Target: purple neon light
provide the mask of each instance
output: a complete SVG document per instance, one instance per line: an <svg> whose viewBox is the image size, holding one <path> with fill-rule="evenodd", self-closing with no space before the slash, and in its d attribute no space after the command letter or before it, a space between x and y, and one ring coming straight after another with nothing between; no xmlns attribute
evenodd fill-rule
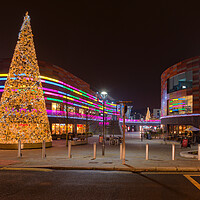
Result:
<svg viewBox="0 0 200 200"><path fill-rule="evenodd" d="M58 93L58 90L57 90L46 88L43 87L42 89L48 91L54 92Z"/></svg>
<svg viewBox="0 0 200 200"><path fill-rule="evenodd" d="M45 92L45 94L56 96L63 98L63 95L53 93L49 92ZM43 86L43 90L51 91L54 92L58 93L58 90L48 89L50 88L44 88ZM74 101L79 103L83 103L81 101L77 100L72 97L69 98L73 98ZM81 98L78 98L84 102L85 102L88 104L90 103L86 102L88 101ZM94 107L99 109L98 104L93 103L93 104L90 105L97 105L95 106ZM114 110L111 111L114 113L116 113L116 111Z"/></svg>
<svg viewBox="0 0 200 200"><path fill-rule="evenodd" d="M82 91L72 86L61 81L56 82L59 83L71 88L79 92ZM85 93L89 96L91 97L87 97L95 101L96 100L96 96L94 99L94 96L93 96L88 93ZM105 105L109 106L107 107L113 107L109 105L110 104L105 103ZM42 80L40 81L45 83L47 81L44 80ZM100 106L98 104L95 105ZM94 105L96 104L94 103L93 103ZM81 98L81 100L82 100L82 99ZM85 101L86 101L86 100L85 99ZM101 104L101 106L102 106L102 105Z"/></svg>
<svg viewBox="0 0 200 200"><path fill-rule="evenodd" d="M171 106L174 107L182 107L187 105L174 105L176 106Z"/></svg>
<svg viewBox="0 0 200 200"><path fill-rule="evenodd" d="M62 111L50 110L46 110L48 115L61 116L66 116L68 114L68 116L73 117L77 117L84 118L88 117L88 119L92 119L103 120L103 117L94 115L90 115L78 113L69 112L67 113L66 111ZM107 121L111 119L111 117L105 117L105 121L106 119Z"/></svg>
<svg viewBox="0 0 200 200"><path fill-rule="evenodd" d="M58 82L55 83L59 83L71 88L79 92L81 92L81 90L74 87L61 81L57 80ZM96 101L98 99L96 97L90 94L85 92L88 96L91 96L87 98L89 98ZM112 107L112 106L106 103L104 104L108 106L108 107ZM46 81L42 79L41 78L41 82L45 83ZM30 79L33 80L32 78L24 77L25 78L28 80ZM100 106L98 104L95 105Z"/></svg>
<svg viewBox="0 0 200 200"><path fill-rule="evenodd" d="M125 119L126 122L161 122L161 120L147 120L149 121L143 120L135 120L129 119ZM121 118L118 120L123 121L123 119Z"/></svg>
<svg viewBox="0 0 200 200"><path fill-rule="evenodd" d="M44 92L48 95L51 95L63 98L63 95L51 93L49 92ZM61 81L58 81L58 83L65 85L79 91L82 91L80 90L79 90L76 88L65 83ZM50 91L58 93L58 90L55 90L47 88L43 88L44 91L45 90ZM103 105L99 105L95 103L91 102L92 106L93 104L95 108L99 109L99 106L103 107L101 106ZM90 104L87 100L80 98L79 99L87 103L88 104ZM75 99L72 99L75 101L79 103L83 103L82 102ZM47 82L45 80L41 80L41 82L45 82L43 83ZM114 110L111 111L114 113L116 113L116 111ZM0 92L2 92L5 90L1 89ZM87 93L86 94L88 95L93 97L93 96ZM95 109L91 108L89 109L93 110ZM105 104L108 106L111 106L107 104ZM108 112L110 112L109 110L108 108ZM18 89L14 90L17 91L17 90ZM41 89L42 89L42 88L38 88ZM102 112L101 110L100 112Z"/></svg>

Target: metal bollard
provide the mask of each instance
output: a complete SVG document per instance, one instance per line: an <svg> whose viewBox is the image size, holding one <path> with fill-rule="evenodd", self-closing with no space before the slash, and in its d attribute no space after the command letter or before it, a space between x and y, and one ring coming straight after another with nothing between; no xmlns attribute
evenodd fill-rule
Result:
<svg viewBox="0 0 200 200"><path fill-rule="evenodd" d="M18 158L22 157L21 148L21 140L18 140Z"/></svg>
<svg viewBox="0 0 200 200"><path fill-rule="evenodd" d="M94 142L94 155L93 159L96 159L96 142Z"/></svg>
<svg viewBox="0 0 200 200"><path fill-rule="evenodd" d="M45 140L43 140L42 145L42 159L46 158L46 147Z"/></svg>
<svg viewBox="0 0 200 200"><path fill-rule="evenodd" d="M175 144L172 144L172 160L175 160Z"/></svg>
<svg viewBox="0 0 200 200"><path fill-rule="evenodd" d="M200 160L200 144L198 144L198 160Z"/></svg>
<svg viewBox="0 0 200 200"><path fill-rule="evenodd" d="M69 158L73 157L71 155L71 141L68 141L68 158Z"/></svg>
<svg viewBox="0 0 200 200"><path fill-rule="evenodd" d="M122 160L122 143L120 143L120 160Z"/></svg>
<svg viewBox="0 0 200 200"><path fill-rule="evenodd" d="M150 159L149 158L149 144L147 142L146 147L146 160Z"/></svg>
<svg viewBox="0 0 200 200"><path fill-rule="evenodd" d="M122 150L123 148L122 153L122 164L125 164L125 143L123 147L122 145Z"/></svg>

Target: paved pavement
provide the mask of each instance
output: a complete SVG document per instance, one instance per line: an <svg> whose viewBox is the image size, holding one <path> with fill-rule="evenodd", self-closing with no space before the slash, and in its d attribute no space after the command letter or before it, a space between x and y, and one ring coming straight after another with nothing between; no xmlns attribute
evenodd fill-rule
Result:
<svg viewBox="0 0 200 200"><path fill-rule="evenodd" d="M200 171L200 162L196 159L185 158L180 156L180 152L185 151L193 150L197 150L197 146L192 146L191 149L181 149L180 143L174 142L164 142L162 139L142 140L141 142L139 133L135 132L131 133L126 133L126 163L127 164L123 165L120 159L120 147L106 143L105 152L105 156L102 156L102 146L98 142L98 136L90 137L88 145L72 146L72 157L70 160L68 157L67 147L65 145L65 140L61 140L53 141L53 148L46 148L46 153L47 157L44 159L42 159L41 154L41 149L26 150L22 150L22 158L17 158L17 150L0 150L0 169L2 170L9 167L15 168L28 167L32 168L34 167L43 168L66 169L94 169L111 170L134 171ZM175 143L176 148L175 155L175 160L172 162L171 155L172 143ZM145 151L146 143L149 143L149 160L145 161ZM94 161L93 156L93 144L95 141L97 144L97 157Z"/></svg>

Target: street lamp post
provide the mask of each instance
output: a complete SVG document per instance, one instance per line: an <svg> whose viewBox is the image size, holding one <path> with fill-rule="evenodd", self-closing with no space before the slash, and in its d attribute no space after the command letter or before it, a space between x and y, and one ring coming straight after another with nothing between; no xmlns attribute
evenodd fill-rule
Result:
<svg viewBox="0 0 200 200"><path fill-rule="evenodd" d="M106 155L105 154L105 119L104 106L104 102L107 96L107 92L103 91L102 93L101 91L101 96L103 100L103 134L102 149L102 156Z"/></svg>
<svg viewBox="0 0 200 200"><path fill-rule="evenodd" d="M126 114L125 108L127 103L132 103L132 101L120 101L116 103L119 104L123 104L123 135L122 150L122 164L125 164L125 112Z"/></svg>

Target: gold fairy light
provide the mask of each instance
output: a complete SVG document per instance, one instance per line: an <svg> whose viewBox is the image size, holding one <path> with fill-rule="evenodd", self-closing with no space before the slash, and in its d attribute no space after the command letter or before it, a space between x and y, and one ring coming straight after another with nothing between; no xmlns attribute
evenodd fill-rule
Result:
<svg viewBox="0 0 200 200"><path fill-rule="evenodd" d="M18 38L11 64L9 70L8 76L6 81L4 91L2 95L0 106L0 144L16 144L20 138L21 142L25 144L33 144L42 143L42 140L44 140L51 143L52 140L50 131L49 124L42 87L37 59L33 40L33 36L30 23L30 18L27 11L24 19Z"/></svg>

